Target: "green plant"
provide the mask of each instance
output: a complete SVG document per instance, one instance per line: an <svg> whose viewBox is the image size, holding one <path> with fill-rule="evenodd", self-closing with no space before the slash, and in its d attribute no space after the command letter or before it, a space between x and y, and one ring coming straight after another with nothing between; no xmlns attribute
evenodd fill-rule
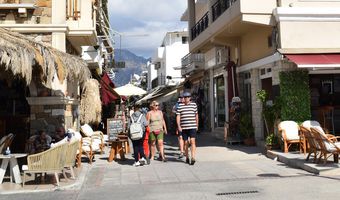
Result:
<svg viewBox="0 0 340 200"><path fill-rule="evenodd" d="M243 137L244 138L250 138L254 137L254 128L252 124L252 115L251 117L250 113L241 113L240 120L240 133Z"/></svg>
<svg viewBox="0 0 340 200"><path fill-rule="evenodd" d="M309 79L308 71L296 70L298 71L292 71L280 72L279 76L280 78L280 91L282 103L281 108L282 106L281 113L281 120L292 120L297 122L301 122L307 119L311 118L310 102L311 102L310 98Z"/></svg>
<svg viewBox="0 0 340 200"><path fill-rule="evenodd" d="M276 97L275 101L272 103L270 104L266 101L268 100L267 98L268 96L266 91L264 90L260 90L256 92L256 95L257 99L261 101L263 106L262 111L263 121L264 119L266 131L268 134L274 131L274 129L275 121L280 117L281 103L281 99L280 97Z"/></svg>
<svg viewBox="0 0 340 200"><path fill-rule="evenodd" d="M275 146L279 144L279 140L278 136L273 133L272 133L267 136L265 141L266 145L268 145Z"/></svg>

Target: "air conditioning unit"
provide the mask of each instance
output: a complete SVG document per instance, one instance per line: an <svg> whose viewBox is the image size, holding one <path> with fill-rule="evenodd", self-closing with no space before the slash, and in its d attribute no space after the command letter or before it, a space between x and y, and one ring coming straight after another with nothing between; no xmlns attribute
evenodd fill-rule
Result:
<svg viewBox="0 0 340 200"><path fill-rule="evenodd" d="M224 48L216 48L216 65L224 64L227 63L228 59L228 53L227 48L223 47Z"/></svg>

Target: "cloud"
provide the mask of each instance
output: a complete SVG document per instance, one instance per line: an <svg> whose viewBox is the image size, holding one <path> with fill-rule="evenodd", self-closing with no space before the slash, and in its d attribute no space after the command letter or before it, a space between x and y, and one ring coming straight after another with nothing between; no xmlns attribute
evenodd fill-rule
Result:
<svg viewBox="0 0 340 200"><path fill-rule="evenodd" d="M122 41L121 48L127 49L138 55L143 56L147 58L152 56L152 54L161 44L166 32L175 31L179 31L187 28L187 24L180 21L180 17L184 12L186 8L186 0L113 0L109 0L109 12L111 27L119 32L123 33L121 39ZM120 38L118 36L115 38L116 42L116 49L120 48L119 42Z"/></svg>

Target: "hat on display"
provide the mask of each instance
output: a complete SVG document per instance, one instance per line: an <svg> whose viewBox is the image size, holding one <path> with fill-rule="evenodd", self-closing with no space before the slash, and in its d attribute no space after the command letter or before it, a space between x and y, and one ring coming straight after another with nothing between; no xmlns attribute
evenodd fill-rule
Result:
<svg viewBox="0 0 340 200"><path fill-rule="evenodd" d="M191 97L191 93L189 92L184 92L183 95L183 97Z"/></svg>
<svg viewBox="0 0 340 200"><path fill-rule="evenodd" d="M241 99L238 97L236 96L232 98L232 102L239 103L241 102Z"/></svg>

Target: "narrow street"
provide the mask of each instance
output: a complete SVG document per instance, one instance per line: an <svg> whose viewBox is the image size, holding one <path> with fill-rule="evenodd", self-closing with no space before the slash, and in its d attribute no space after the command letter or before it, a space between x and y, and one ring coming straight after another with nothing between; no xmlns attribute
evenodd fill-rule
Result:
<svg viewBox="0 0 340 200"><path fill-rule="evenodd" d="M297 169L290 168L284 164L269 159L260 153L256 147L247 147L239 145L225 147L221 142L203 132L199 137L197 163L193 166L185 164L183 160L177 160L178 154L174 136L167 136L166 154L169 159L168 162L152 161L150 166L132 167L133 161L130 153L126 161L108 163L106 154L102 156L96 154L96 160L91 167L89 172L86 176L83 184L73 188L51 192L45 192L22 194L2 195L0 199L85 199L185 199L335 199L340 184L339 177L322 177Z"/></svg>

